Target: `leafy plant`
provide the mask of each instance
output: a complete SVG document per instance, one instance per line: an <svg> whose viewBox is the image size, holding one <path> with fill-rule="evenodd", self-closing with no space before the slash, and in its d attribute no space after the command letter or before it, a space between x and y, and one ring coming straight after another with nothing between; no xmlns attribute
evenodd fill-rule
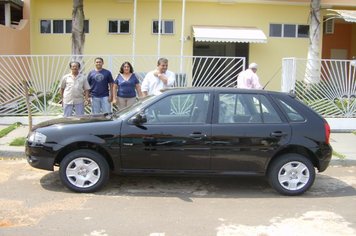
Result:
<svg viewBox="0 0 356 236"><path fill-rule="evenodd" d="M341 159L345 159L347 157L343 154L339 153L335 151L334 150L332 154L334 155L332 156L335 156Z"/></svg>
<svg viewBox="0 0 356 236"><path fill-rule="evenodd" d="M26 141L26 137L18 137L20 138L15 138L15 139L11 141L9 145L12 146L24 146Z"/></svg>
<svg viewBox="0 0 356 236"><path fill-rule="evenodd" d="M20 122L17 122L1 130L0 131L0 138L4 137L5 136L9 133L17 128L22 125Z"/></svg>

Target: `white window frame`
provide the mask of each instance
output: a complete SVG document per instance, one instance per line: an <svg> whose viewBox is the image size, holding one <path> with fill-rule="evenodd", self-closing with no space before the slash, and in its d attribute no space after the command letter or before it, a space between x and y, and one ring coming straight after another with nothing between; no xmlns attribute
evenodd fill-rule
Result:
<svg viewBox="0 0 356 236"><path fill-rule="evenodd" d="M128 19L108 19L108 23L107 27L108 25L107 31L108 29L108 34L115 34L113 35L118 34L130 34L131 30L131 21ZM109 29L109 25L111 21L116 21L118 24L118 32L110 32ZM129 23L129 32L121 32L121 22L123 21L128 21Z"/></svg>
<svg viewBox="0 0 356 236"><path fill-rule="evenodd" d="M161 23L161 28L162 32L161 35L174 35L175 33L175 21L171 19L163 20L162 18ZM165 30L165 22L172 22L173 28L173 32L171 33L166 33ZM154 26L153 28L154 24L154 23L159 21L158 19L153 19L152 21L151 28L151 32L153 35L157 35L160 33L153 32Z"/></svg>
<svg viewBox="0 0 356 236"><path fill-rule="evenodd" d="M281 36L271 36L269 33L269 37L276 38L288 38L292 39L299 38L303 39L303 38L305 39L309 37L299 37L298 34L298 27L301 26L310 26L306 24L300 24L284 23L270 23L269 26L270 26L269 28L270 30L271 25L280 25L281 27ZM295 27L295 37L286 37L284 31L284 26L287 25L294 25Z"/></svg>

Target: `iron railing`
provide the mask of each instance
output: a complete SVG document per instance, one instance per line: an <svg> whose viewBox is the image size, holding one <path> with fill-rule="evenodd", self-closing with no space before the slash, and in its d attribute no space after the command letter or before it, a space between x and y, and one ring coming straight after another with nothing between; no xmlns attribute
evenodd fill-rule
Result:
<svg viewBox="0 0 356 236"><path fill-rule="evenodd" d="M25 85L28 87L31 113L35 115L57 115L62 113L62 109L59 103L59 80L66 74L70 72L69 67L69 62L75 59L81 61L81 73L87 74L90 70L94 69L94 59L101 56L104 60L104 67L110 70L115 78L119 71L121 64L125 61L131 62L140 80L142 80L147 72L154 69L157 63L157 56L108 55L85 55L81 56L65 55L5 55L0 57L0 115L4 116L11 115L21 116L29 114L26 106ZM169 61L169 70L174 71L176 75L175 87L232 87L236 86L236 80L238 73L242 71L245 67L245 58L235 57L226 57L166 56ZM91 112L88 106L85 112Z"/></svg>
<svg viewBox="0 0 356 236"><path fill-rule="evenodd" d="M293 90L302 101L307 104L325 118L356 118L356 60L329 60L309 61L305 59L291 58L283 58L282 73L282 91L288 92ZM314 63L314 72L309 69L308 63Z"/></svg>

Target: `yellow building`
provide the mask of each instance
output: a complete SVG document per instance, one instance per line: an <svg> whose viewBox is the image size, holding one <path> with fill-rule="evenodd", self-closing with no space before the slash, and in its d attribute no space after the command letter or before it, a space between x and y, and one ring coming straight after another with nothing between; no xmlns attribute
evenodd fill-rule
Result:
<svg viewBox="0 0 356 236"><path fill-rule="evenodd" d="M255 62L259 64L259 74L262 84L266 83L276 74L280 74L282 58L289 57L306 58L309 44L308 33L308 23L310 8L310 0L297 0L293 1L269 0L244 1L238 0L92 0L84 0L84 10L86 21L85 28L86 32L84 54L106 55L111 54L168 56L166 55L187 56L215 56L246 57L246 63ZM71 54L71 19L73 0L26 0L30 5L30 54ZM328 40L328 46L321 49L325 58L342 57L349 59L356 55L356 24L348 23L342 19L334 22L332 27L342 29L342 38L336 37ZM323 0L322 5L322 16L323 20L329 13L328 8L355 10L356 4L355 0ZM272 81L268 88L274 90L279 90L281 81L277 78ZM158 34L159 20L161 20L161 30L162 34ZM334 40L341 42L333 45ZM337 49L347 50L342 52Z"/></svg>

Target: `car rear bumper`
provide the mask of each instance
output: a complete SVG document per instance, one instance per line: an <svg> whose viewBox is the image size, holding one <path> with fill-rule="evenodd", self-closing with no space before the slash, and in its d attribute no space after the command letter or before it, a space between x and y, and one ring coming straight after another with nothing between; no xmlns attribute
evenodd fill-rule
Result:
<svg viewBox="0 0 356 236"><path fill-rule="evenodd" d="M320 148L320 155L318 168L319 172L322 172L326 170L331 160L332 156L332 147L329 145L324 145L322 146L324 147Z"/></svg>

